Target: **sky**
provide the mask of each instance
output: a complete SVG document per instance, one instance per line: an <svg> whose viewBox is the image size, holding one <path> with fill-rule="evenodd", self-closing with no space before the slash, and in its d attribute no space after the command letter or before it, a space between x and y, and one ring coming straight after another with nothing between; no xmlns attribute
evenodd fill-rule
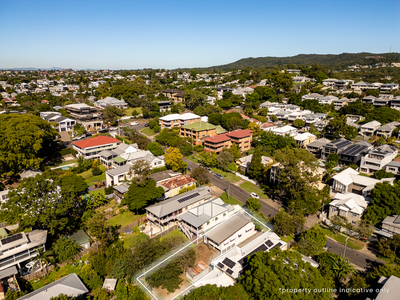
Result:
<svg viewBox="0 0 400 300"><path fill-rule="evenodd" d="M0 0L0 68L15 68L32 67L43 68L58 67L78 69L138 69L147 68L160 69L208 67L230 63L246 57L291 56L299 54L333 54L366 52L377 53L400 52L400 1L396 0L349 0L325 0L315 1L301 0L259 1L213 0L181 0L147 0L143 1L129 0L45 0Z"/></svg>

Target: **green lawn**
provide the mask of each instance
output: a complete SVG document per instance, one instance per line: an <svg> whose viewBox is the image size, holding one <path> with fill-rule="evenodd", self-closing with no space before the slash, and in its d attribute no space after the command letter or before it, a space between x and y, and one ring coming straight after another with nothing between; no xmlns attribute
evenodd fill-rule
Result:
<svg viewBox="0 0 400 300"><path fill-rule="evenodd" d="M266 199L269 197L261 191L258 187L251 183L246 181L240 185L240 187L251 193L252 192L256 193L261 199Z"/></svg>
<svg viewBox="0 0 400 300"><path fill-rule="evenodd" d="M347 236L344 235L339 233L337 234L335 234L328 228L317 225L314 225L323 231L325 235L330 237L331 238L332 238L338 242L339 242L345 245ZM356 250L359 250L363 248L365 244L361 241L350 237L348 240L347 245L348 246Z"/></svg>
<svg viewBox="0 0 400 300"><path fill-rule="evenodd" d="M101 188L101 189L94 190L90 192L90 194L94 194L95 195L100 194L104 196L105 196L105 188Z"/></svg>
<svg viewBox="0 0 400 300"><path fill-rule="evenodd" d="M142 109L141 107L137 107L135 108L131 107L127 109L126 109L124 113L124 116L132 116L133 109L134 110L135 110L140 114L142 114Z"/></svg>
<svg viewBox="0 0 400 300"><path fill-rule="evenodd" d="M244 204L235 198L231 196L230 195L228 199L228 195L225 193L224 193L219 197L227 204L236 205L236 204L241 206L245 205Z"/></svg>
<svg viewBox="0 0 400 300"><path fill-rule="evenodd" d="M152 136L156 134L153 130L148 127L146 127L142 129L141 132L148 136Z"/></svg>
<svg viewBox="0 0 400 300"><path fill-rule="evenodd" d="M168 237L180 236L186 239L186 237L181 231L175 230L171 232L164 236L160 238L161 241Z"/></svg>
<svg viewBox="0 0 400 300"><path fill-rule="evenodd" d="M70 160L72 161L68 161L62 162L56 165L52 166L53 167L57 167L66 165L75 163L78 161L76 160Z"/></svg>
<svg viewBox="0 0 400 300"><path fill-rule="evenodd" d="M116 200L114 199L112 200L110 201L112 202L110 202L105 206L99 209L99 211L104 212L106 209L115 207L116 205Z"/></svg>
<svg viewBox="0 0 400 300"><path fill-rule="evenodd" d="M81 176L83 179L87 179L91 177L92 177L92 170L90 169L86 171L77 175ZM102 165L99 166L99 167L102 172L105 172L106 170L106 168Z"/></svg>
<svg viewBox="0 0 400 300"><path fill-rule="evenodd" d="M137 226L133 228L133 232L132 234L127 236L123 236L122 241L123 239L124 244L124 248L128 249L132 248L135 244L143 240L147 240L150 237L143 233L140 233L140 232Z"/></svg>
<svg viewBox="0 0 400 300"><path fill-rule="evenodd" d="M212 171L215 173L217 173L223 176L224 178L225 179L233 183L237 182L242 179L241 178L232 173L223 171L219 169L215 168L212 168Z"/></svg>
<svg viewBox="0 0 400 300"><path fill-rule="evenodd" d="M101 175L89 177L90 178L85 179L85 182L90 186L95 185L97 181L102 181L106 180L106 175L107 174L103 173Z"/></svg>
<svg viewBox="0 0 400 300"><path fill-rule="evenodd" d="M185 157L195 163L200 163L200 161L199 156L198 158L197 156L193 154Z"/></svg>
<svg viewBox="0 0 400 300"><path fill-rule="evenodd" d="M110 226L115 226L119 225L122 227L126 226L138 219L139 216L138 216L134 213L130 211L126 210L126 211L121 214L120 214L109 219L108 222Z"/></svg>
<svg viewBox="0 0 400 300"><path fill-rule="evenodd" d="M48 275L42 278L38 281L34 283L34 280L30 281L31 284L34 290L36 290L46 285L67 275L72 273L76 273L79 275L81 267L80 265L74 266L72 265L74 264L67 264L67 265L63 267L56 270L51 271Z"/></svg>

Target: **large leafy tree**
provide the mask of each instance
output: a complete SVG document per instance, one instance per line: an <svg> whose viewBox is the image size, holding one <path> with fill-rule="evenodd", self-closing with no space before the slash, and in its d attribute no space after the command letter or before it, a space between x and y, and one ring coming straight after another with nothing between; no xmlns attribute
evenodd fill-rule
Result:
<svg viewBox="0 0 400 300"><path fill-rule="evenodd" d="M400 113L398 110L387 107L382 107L373 110L367 114L367 121L370 121L375 120L383 124L390 123L388 122L398 121L400 118Z"/></svg>
<svg viewBox="0 0 400 300"><path fill-rule="evenodd" d="M207 300L229 300L233 299L238 300L246 300L250 299L247 293L241 284L236 284L233 286L223 287L219 287L216 285L212 285L208 284L204 286L195 289L184 298L186 300L209 299Z"/></svg>
<svg viewBox="0 0 400 300"><path fill-rule="evenodd" d="M274 223L276 230L277 233L281 235L286 236L293 234L297 234L301 232L303 230L305 223L305 219L303 215L301 214L297 214L291 215L283 209L280 209L274 219Z"/></svg>
<svg viewBox="0 0 400 300"><path fill-rule="evenodd" d="M0 176L13 176L17 174L23 169L39 169L43 162L43 157L51 154L51 150L54 145L54 141L58 136L57 131L52 127L50 123L35 115L4 114L0 116Z"/></svg>
<svg viewBox="0 0 400 300"><path fill-rule="evenodd" d="M209 181L209 172L203 168L202 167L198 167L194 169L191 172L190 176L195 179L201 184L207 184Z"/></svg>
<svg viewBox="0 0 400 300"><path fill-rule="evenodd" d="M218 166L219 168L226 171L227 170L230 168L233 162L234 157L233 156L228 150L224 149L224 150L220 152L217 156L217 160Z"/></svg>
<svg viewBox="0 0 400 300"><path fill-rule="evenodd" d="M187 165L183 161L183 157L181 153L178 148L173 147L169 147L165 152L165 155L164 155L166 166L174 171L176 171L183 170Z"/></svg>
<svg viewBox="0 0 400 300"><path fill-rule="evenodd" d="M312 267L310 263L305 263L299 253L292 251L281 251L278 247L269 252L259 252L250 257L248 266L245 270L244 274L239 278L239 282L244 288L251 299L315 299L325 300L332 299L331 293L322 289L328 289L333 287L333 282L328 278L323 277L318 268ZM305 292L301 294L291 295L282 291L282 289L310 289L311 293ZM322 291L317 293L312 292L315 289Z"/></svg>
<svg viewBox="0 0 400 300"><path fill-rule="evenodd" d="M315 157L305 150L297 148L291 149L287 147L281 150L275 151L275 158L280 164L279 174L278 175L279 181L278 185L279 189L279 194L286 200L289 207L294 210L304 214L308 214L316 212L320 206L320 201L323 193L317 190L316 185L319 179L316 173L317 166Z"/></svg>
<svg viewBox="0 0 400 300"><path fill-rule="evenodd" d="M285 148L285 147L296 148L297 146L296 142L292 137L288 136L283 136L277 135L271 132L263 131L260 135L258 139L253 141L254 146L259 147L264 151L268 153L272 153L277 150Z"/></svg>
<svg viewBox="0 0 400 300"><path fill-rule="evenodd" d="M262 156L261 151L259 147L257 147L252 157L250 165L248 171L250 177L256 179L257 181L261 181L264 179L265 169L265 168L262 163Z"/></svg>
<svg viewBox="0 0 400 300"><path fill-rule="evenodd" d="M185 103L186 106L191 110L192 110L198 106L199 106L203 105L207 96L203 94L199 91L193 90L189 90L185 91L183 96Z"/></svg>
<svg viewBox="0 0 400 300"><path fill-rule="evenodd" d="M301 253L307 256L313 256L323 250L326 243L327 239L325 235L320 229L313 227L308 230L304 232L300 235L300 239L298 243L297 243L300 254Z"/></svg>
<svg viewBox="0 0 400 300"><path fill-rule="evenodd" d="M0 215L10 224L19 223L21 228L35 227L47 229L51 234L67 232L73 230L76 222L83 212L83 206L80 199L73 193L66 193L60 192L60 188L54 180L45 178L42 174L32 178L27 178L23 180L18 188L9 192L9 200L1 205Z"/></svg>
<svg viewBox="0 0 400 300"><path fill-rule="evenodd" d="M389 215L396 215L400 214L400 187L396 184L392 186L387 182L382 183L377 183L375 187L372 191L372 202L368 205L366 215L365 213L364 219L369 221L374 225L379 223Z"/></svg>
<svg viewBox="0 0 400 300"><path fill-rule="evenodd" d="M52 248L54 252L56 258L58 262L63 262L72 261L75 256L80 253L80 247L76 242L65 236L61 237L53 244Z"/></svg>
<svg viewBox="0 0 400 300"><path fill-rule="evenodd" d="M156 183L153 179L149 179L142 184L131 184L128 191L124 196L123 203L127 205L131 211L137 211L141 210L147 206L152 203L158 198L162 197L164 193L164 189L161 187L156 187Z"/></svg>
<svg viewBox="0 0 400 300"><path fill-rule="evenodd" d="M160 156L164 154L164 151L160 144L156 142L152 142L147 145L146 150L150 151L152 154L156 156Z"/></svg>
<svg viewBox="0 0 400 300"><path fill-rule="evenodd" d="M338 116L340 117L335 117L330 120L328 124L325 128L325 132L332 135L337 137L341 137L343 136L347 138L347 139L351 139L356 137L358 133L358 128L347 125L347 117L345 116Z"/></svg>
<svg viewBox="0 0 400 300"><path fill-rule="evenodd" d="M82 177L77 175L72 174L70 175L62 176L60 179L60 184L61 192L66 195L81 195L86 193L88 188L87 184Z"/></svg>

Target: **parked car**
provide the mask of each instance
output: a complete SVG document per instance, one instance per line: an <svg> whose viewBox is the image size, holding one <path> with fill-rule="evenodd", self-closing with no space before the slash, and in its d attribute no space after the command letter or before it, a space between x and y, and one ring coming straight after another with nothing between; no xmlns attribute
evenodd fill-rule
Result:
<svg viewBox="0 0 400 300"><path fill-rule="evenodd" d="M149 123L147 123L143 126L148 127L149 127Z"/></svg>
<svg viewBox="0 0 400 300"><path fill-rule="evenodd" d="M133 126L139 125L139 123L137 122L131 122L130 125Z"/></svg>
<svg viewBox="0 0 400 300"><path fill-rule="evenodd" d="M186 169L190 172L193 170L191 169L193 168L189 167Z"/></svg>
<svg viewBox="0 0 400 300"><path fill-rule="evenodd" d="M252 192L251 194L250 192L250 196L253 198L259 199L259 197L256 193Z"/></svg>
<svg viewBox="0 0 400 300"><path fill-rule="evenodd" d="M210 168L206 167L204 168L210 173L212 173L212 170Z"/></svg>
<svg viewBox="0 0 400 300"><path fill-rule="evenodd" d="M224 179L222 175L217 173L215 173L215 176L220 179Z"/></svg>
<svg viewBox="0 0 400 300"><path fill-rule="evenodd" d="M122 127L125 128L123 127L128 127L128 125L126 124L121 126Z"/></svg>

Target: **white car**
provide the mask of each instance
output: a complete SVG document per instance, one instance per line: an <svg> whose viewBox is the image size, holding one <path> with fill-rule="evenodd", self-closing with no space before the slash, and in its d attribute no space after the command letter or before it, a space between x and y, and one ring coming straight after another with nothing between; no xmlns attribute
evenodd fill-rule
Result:
<svg viewBox="0 0 400 300"><path fill-rule="evenodd" d="M250 192L250 196L253 198L259 199L259 197L256 193L252 192L251 194Z"/></svg>
<svg viewBox="0 0 400 300"><path fill-rule="evenodd" d="M139 125L139 123L137 122L131 122L130 125L133 126Z"/></svg>

